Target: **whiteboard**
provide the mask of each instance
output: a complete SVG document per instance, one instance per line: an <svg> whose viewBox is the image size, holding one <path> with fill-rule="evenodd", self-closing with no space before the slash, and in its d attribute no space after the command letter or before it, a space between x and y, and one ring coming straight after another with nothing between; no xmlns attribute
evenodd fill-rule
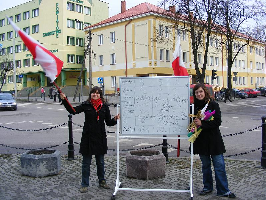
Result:
<svg viewBox="0 0 266 200"><path fill-rule="evenodd" d="M185 76L177 76L165 77L159 76L161 77L120 77L120 95L121 135L182 135L187 134L187 130L189 122L189 106L190 90L189 77Z"/></svg>

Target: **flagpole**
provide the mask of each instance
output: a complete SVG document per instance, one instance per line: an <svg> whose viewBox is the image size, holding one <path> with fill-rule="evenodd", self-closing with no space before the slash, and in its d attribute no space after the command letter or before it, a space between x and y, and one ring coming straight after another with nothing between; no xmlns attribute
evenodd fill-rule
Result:
<svg viewBox="0 0 266 200"><path fill-rule="evenodd" d="M53 84L57 89L59 93L63 93L62 92L58 85L54 82L53 83ZM66 102L67 102L74 112L76 112L72 105L70 103L67 98L65 98Z"/></svg>
<svg viewBox="0 0 266 200"><path fill-rule="evenodd" d="M15 33L13 36L13 73L14 71L13 75L14 89L14 98L17 99L17 86L16 75L16 71L15 56Z"/></svg>

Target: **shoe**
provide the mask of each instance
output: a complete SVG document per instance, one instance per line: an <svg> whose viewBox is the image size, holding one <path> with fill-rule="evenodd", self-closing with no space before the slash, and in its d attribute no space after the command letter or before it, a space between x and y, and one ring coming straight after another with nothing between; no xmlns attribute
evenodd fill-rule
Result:
<svg viewBox="0 0 266 200"><path fill-rule="evenodd" d="M82 193L84 193L88 192L88 187L82 187L78 190Z"/></svg>
<svg viewBox="0 0 266 200"><path fill-rule="evenodd" d="M203 196L208 194L212 192L212 190L202 189L204 190L200 191L199 195L202 195Z"/></svg>
<svg viewBox="0 0 266 200"><path fill-rule="evenodd" d="M110 188L107 184L105 180L102 180L101 182L100 180L99 187L106 189L110 189Z"/></svg>
<svg viewBox="0 0 266 200"><path fill-rule="evenodd" d="M216 196L225 197L232 198L236 198L236 195L230 191L222 195L218 195Z"/></svg>

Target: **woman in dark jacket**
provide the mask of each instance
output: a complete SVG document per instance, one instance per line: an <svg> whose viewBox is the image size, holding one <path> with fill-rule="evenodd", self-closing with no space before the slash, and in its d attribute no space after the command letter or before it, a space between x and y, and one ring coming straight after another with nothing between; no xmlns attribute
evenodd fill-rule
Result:
<svg viewBox="0 0 266 200"><path fill-rule="evenodd" d="M92 155L95 155L97 167L97 174L99 181L99 186L106 189L110 189L109 188L104 177L105 173L104 168L104 156L107 152L107 137L105 127L105 122L107 126L114 126L117 122L117 120L121 117L118 115L111 119L110 111L109 108L104 102L102 91L99 87L95 86L90 92L88 100L84 102L80 105L74 108L75 112L67 102L65 94L61 93L60 95L63 104L66 108L69 113L73 114L85 113L85 120L82 135L80 146L80 152L83 156L82 167L82 180L81 185L80 192L86 192L88 191L90 171L90 167Z"/></svg>
<svg viewBox="0 0 266 200"><path fill-rule="evenodd" d="M204 120L197 118L194 119L194 123L199 127L200 126L202 130L199 135L196 139L193 146L194 150L193 151L194 154L199 154L202 163L203 181L204 187L200 194L201 195L205 195L212 192L213 188L213 182L211 166L211 160L214 167L216 184L217 194L218 196L222 196L232 198L236 197L228 188L228 183L225 168L223 153L225 153L225 148L224 144L219 128L221 124L221 113L220 109L219 104L212 100L208 91L204 84L198 84L193 88L194 106L194 113L196 114L206 108L204 112L206 111L211 112L216 111L213 115L213 120Z"/></svg>

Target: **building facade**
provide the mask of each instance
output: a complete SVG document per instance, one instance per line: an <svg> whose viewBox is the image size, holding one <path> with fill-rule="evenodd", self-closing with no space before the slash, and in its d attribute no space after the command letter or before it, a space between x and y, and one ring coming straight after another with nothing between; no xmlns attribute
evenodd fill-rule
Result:
<svg viewBox="0 0 266 200"><path fill-rule="evenodd" d="M53 53L64 62L64 66L60 75L55 81L59 86L73 85L77 85L77 80L81 70L84 58L85 42L85 38L84 27L94 24L109 17L108 4L99 0L33 0L0 12L0 42L1 46L0 57L0 61L1 65L11 65L15 60L17 89L20 90L26 87L35 87L48 86L51 84L39 64L35 62L31 54L25 46L20 38L9 24L6 16L9 16L16 24L22 30L38 41L45 47ZM8 72L2 91L7 91L14 90L14 70ZM85 70L82 75L83 84L88 84Z"/></svg>
<svg viewBox="0 0 266 200"><path fill-rule="evenodd" d="M191 83L196 83L196 72L193 60L192 47L190 36L188 31L182 27L186 22L181 20L178 26L173 26L175 22L172 17L175 11L175 7L170 7L168 11L148 3L143 3L126 10L126 1L121 1L121 13L91 26L86 29L87 34L91 33L92 37L92 81L93 85L101 85L98 80L103 80L104 83L105 93L115 93L119 88L119 77L166 76L173 76L172 64L175 47L175 41L179 35L181 40L182 56L186 67L191 78ZM237 57L232 70L232 77L234 77L233 72L238 72L231 85L235 88L253 88L265 86L265 44L254 40L249 42L249 45L243 48ZM210 41L208 60L205 77L205 82L222 87L227 87L227 71L228 67L227 62L226 48L221 41L225 41L225 36L213 31ZM239 37L234 44L234 51L237 51L241 44L245 42L245 38ZM204 46L199 51L198 60L199 66L203 64ZM217 78L212 81L212 70L217 70Z"/></svg>

